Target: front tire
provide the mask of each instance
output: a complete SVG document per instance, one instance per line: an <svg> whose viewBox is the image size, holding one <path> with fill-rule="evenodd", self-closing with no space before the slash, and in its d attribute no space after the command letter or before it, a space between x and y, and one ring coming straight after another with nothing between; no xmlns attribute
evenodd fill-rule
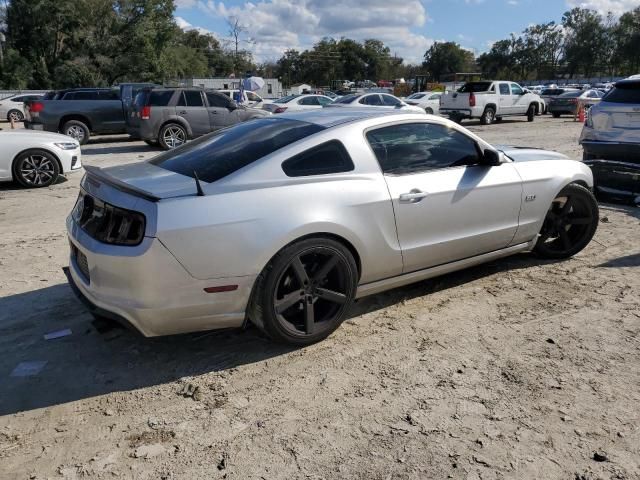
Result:
<svg viewBox="0 0 640 480"><path fill-rule="evenodd" d="M495 118L495 110L491 107L486 107L480 119L480 123L483 125L490 125L494 122Z"/></svg>
<svg viewBox="0 0 640 480"><path fill-rule="evenodd" d="M87 125L81 121L77 120L70 120L64 124L62 129L62 133L75 139L82 145L86 144L90 137L90 131Z"/></svg>
<svg viewBox="0 0 640 480"><path fill-rule="evenodd" d="M49 152L42 150L35 149L25 151L16 157L13 163L13 171L14 177L20 185L29 188L40 188L49 186L56 181L60 173L60 169L56 158Z"/></svg>
<svg viewBox="0 0 640 480"><path fill-rule="evenodd" d="M312 238L296 242L286 247L277 254L258 277L256 283L248 311L249 317L255 325L274 341L298 346L308 345L324 339L337 329L342 322L355 296L358 279L358 269L352 254L343 244L328 238Z"/></svg>
<svg viewBox="0 0 640 480"><path fill-rule="evenodd" d="M432 108L428 107L425 108L425 113L428 114L432 115L434 113Z"/></svg>
<svg viewBox="0 0 640 480"><path fill-rule="evenodd" d="M569 184L555 198L550 206L546 216L535 247L534 252L543 258L554 259L561 259L568 258L576 254L586 247L596 232L599 220L599 210L596 198L587 188L577 184Z"/></svg>
<svg viewBox="0 0 640 480"><path fill-rule="evenodd" d="M553 119L554 118L560 118L561 114L557 112L552 112Z"/></svg>
<svg viewBox="0 0 640 480"><path fill-rule="evenodd" d="M187 132L185 128L176 123L168 123L160 129L158 141L161 147L166 150L171 150L187 142Z"/></svg>
<svg viewBox="0 0 640 480"><path fill-rule="evenodd" d="M530 105L527 111L526 117L528 122L533 122L535 118L537 108L534 104Z"/></svg>

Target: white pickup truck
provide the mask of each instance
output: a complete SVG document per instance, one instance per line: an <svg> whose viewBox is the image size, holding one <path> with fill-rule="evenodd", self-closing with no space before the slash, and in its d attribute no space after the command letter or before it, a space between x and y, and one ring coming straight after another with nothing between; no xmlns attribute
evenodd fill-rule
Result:
<svg viewBox="0 0 640 480"><path fill-rule="evenodd" d="M507 116L526 116L529 122L533 121L539 109L540 99L537 95L529 92L516 83L507 81L476 81L467 83L455 92L446 92L441 96L440 113L448 116L452 120L459 123L464 119L479 118L482 125L488 125Z"/></svg>

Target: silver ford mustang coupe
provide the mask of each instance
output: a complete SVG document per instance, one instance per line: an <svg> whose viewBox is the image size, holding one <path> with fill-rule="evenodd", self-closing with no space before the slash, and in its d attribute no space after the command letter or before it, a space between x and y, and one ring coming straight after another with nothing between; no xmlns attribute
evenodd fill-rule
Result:
<svg viewBox="0 0 640 480"><path fill-rule="evenodd" d="M67 221L71 252L67 276L73 289L95 315L124 322L148 336L242 326L249 320L274 340L302 346L323 339L339 326L355 299L520 252L532 251L542 258L569 258L588 245L598 225L598 206L591 192L593 181L589 167L554 152L510 147L493 147L464 128L442 118L409 113L348 109L326 109L253 120L210 134L145 162L106 168L87 167L78 200Z"/></svg>

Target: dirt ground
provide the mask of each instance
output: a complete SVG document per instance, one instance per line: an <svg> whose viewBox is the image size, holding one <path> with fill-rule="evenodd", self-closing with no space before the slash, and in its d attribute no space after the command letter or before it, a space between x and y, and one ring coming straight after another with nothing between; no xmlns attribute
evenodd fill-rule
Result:
<svg viewBox="0 0 640 480"><path fill-rule="evenodd" d="M0 186L0 479L382 479L640 479L640 209L601 204L601 224L590 246L570 261L544 262L524 254L364 299L356 304L344 325L326 341L304 349L290 349L267 342L254 329L145 339L128 331L95 325L67 286L61 268L69 263L64 219L76 200L80 174L48 189L26 191L11 185ZM537 118L533 125L516 119L485 128L470 122L469 127L491 142L550 148L579 158L579 125L567 119ZM127 142L126 138L102 137L83 148L85 164L103 166L147 159L158 153L141 142ZM47 362L38 374L26 377L10 376L19 363L29 361ZM73 334L47 341L42 335L68 328Z"/></svg>

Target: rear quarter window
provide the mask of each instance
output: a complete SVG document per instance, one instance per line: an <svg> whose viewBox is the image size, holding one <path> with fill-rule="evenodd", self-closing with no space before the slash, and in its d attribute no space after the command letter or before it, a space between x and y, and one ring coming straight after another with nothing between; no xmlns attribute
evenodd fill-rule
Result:
<svg viewBox="0 0 640 480"><path fill-rule="evenodd" d="M175 91L168 90L170 91L154 91L150 92L149 96L148 105L153 106L168 106Z"/></svg>
<svg viewBox="0 0 640 480"><path fill-rule="evenodd" d="M312 148L285 161L282 165L283 170L287 176L292 177L320 175L348 172L354 170L354 165L350 156L341 142L334 140Z"/></svg>

